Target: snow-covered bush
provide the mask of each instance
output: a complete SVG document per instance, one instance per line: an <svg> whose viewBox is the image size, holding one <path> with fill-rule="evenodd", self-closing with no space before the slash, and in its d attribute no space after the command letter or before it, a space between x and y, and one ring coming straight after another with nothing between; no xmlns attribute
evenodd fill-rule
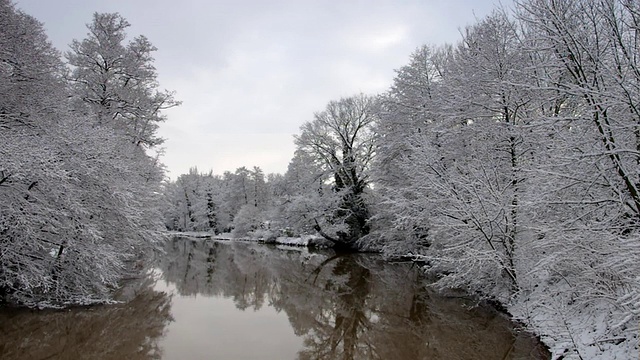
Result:
<svg viewBox="0 0 640 360"><path fill-rule="evenodd" d="M419 48L413 55L408 65L398 70L392 89L382 98L375 181L384 209L380 214L394 230L375 229L389 238L370 236L392 255L421 253L440 277L439 286L459 287L500 299L544 337L558 357L605 358L626 358L637 352L638 297L640 200L640 135L639 130L640 63L637 58L640 8L637 2L584 0L566 1L532 0L517 2L514 16L498 10L465 30L461 41L454 45ZM411 234L415 228L427 229L426 248Z"/></svg>
<svg viewBox="0 0 640 360"><path fill-rule="evenodd" d="M247 237L249 233L259 229L264 221L262 217L262 213L260 209L252 205L244 205L237 214L234 219L233 225L234 227L232 233L234 237L238 238Z"/></svg>

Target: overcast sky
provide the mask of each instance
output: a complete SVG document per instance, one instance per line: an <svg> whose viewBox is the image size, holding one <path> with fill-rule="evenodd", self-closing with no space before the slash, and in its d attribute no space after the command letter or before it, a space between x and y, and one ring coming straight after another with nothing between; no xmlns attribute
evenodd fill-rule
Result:
<svg viewBox="0 0 640 360"><path fill-rule="evenodd" d="M66 51L72 39L83 39L87 34L86 23L91 21L93 12L118 12L132 24L128 31L129 36L144 35L156 46L155 61L161 87L174 91L182 106L167 111L168 121L161 126L160 135L166 138L164 161L173 179L194 165L204 172L210 169L219 174L243 166L259 166L267 173L275 172L284 173L294 151L293 137L303 122L312 120L314 112L322 111L329 101L358 93L375 94L385 91L391 84L395 70L409 62L409 56L419 45L457 42L460 30L490 12L499 0L387 0L383 1L345 0L304 1L300 0L207 1L200 0L16 0L17 7L43 22L50 39L59 50Z"/></svg>

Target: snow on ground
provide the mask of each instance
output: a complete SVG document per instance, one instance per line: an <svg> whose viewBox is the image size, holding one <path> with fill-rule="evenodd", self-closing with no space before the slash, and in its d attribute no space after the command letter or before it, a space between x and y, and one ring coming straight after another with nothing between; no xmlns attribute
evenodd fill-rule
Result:
<svg viewBox="0 0 640 360"><path fill-rule="evenodd" d="M580 303L566 299L562 294L562 289L556 289L540 286L539 289L507 306L509 311L514 317L527 325L529 329L540 336L542 341L549 347L553 360L567 360L571 359L592 360L623 360L640 359L640 348L638 343L639 323L636 315L634 322L630 320L606 300Z"/></svg>
<svg viewBox="0 0 640 360"><path fill-rule="evenodd" d="M213 239L218 240L223 240L227 241L229 240L233 240L232 234L230 233L221 233L213 236Z"/></svg>
<svg viewBox="0 0 640 360"><path fill-rule="evenodd" d="M277 237L275 241L277 244L293 246L318 247L328 247L327 241L320 237L313 235L304 235L300 237Z"/></svg>
<svg viewBox="0 0 640 360"><path fill-rule="evenodd" d="M277 237L275 241L277 244L293 246L308 246L309 244L309 238L301 237Z"/></svg>
<svg viewBox="0 0 640 360"><path fill-rule="evenodd" d="M194 231L184 232L175 231L171 231L167 233L171 236L191 237L192 238L211 238L215 235L214 234L210 232L198 232Z"/></svg>
<svg viewBox="0 0 640 360"><path fill-rule="evenodd" d="M244 241L265 242L290 246L313 247L330 247L331 243L319 236L315 235L304 235L297 237L291 237L281 236L269 241L262 238L244 237L235 239L231 233L214 234L209 232L169 232L169 235L176 236L181 236L195 238L208 238L227 241L231 240L240 241Z"/></svg>

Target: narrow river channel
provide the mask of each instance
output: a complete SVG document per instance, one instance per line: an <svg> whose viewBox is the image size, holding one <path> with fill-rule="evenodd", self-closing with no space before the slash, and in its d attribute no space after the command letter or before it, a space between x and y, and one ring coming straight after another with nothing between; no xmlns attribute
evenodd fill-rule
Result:
<svg viewBox="0 0 640 360"><path fill-rule="evenodd" d="M505 316L490 308L475 306L474 302L459 298L444 297L429 289L419 269L409 263L395 264L385 262L378 255L360 254L336 256L331 252L312 252L299 248L286 248L248 243L174 238L166 244L166 253L146 285L126 304L57 311L0 310L0 359L390 359L547 359L548 355L539 343L529 335L515 331L514 326Z"/></svg>

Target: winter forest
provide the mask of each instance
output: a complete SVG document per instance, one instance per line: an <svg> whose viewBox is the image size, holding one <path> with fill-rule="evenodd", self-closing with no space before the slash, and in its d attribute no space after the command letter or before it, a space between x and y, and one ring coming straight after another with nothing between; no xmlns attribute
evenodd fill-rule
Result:
<svg viewBox="0 0 640 360"><path fill-rule="evenodd" d="M219 175L194 168L174 181L166 180L161 162L162 139L155 134L159 123L166 120L163 110L180 105L172 92L161 89L153 63L154 46L143 36L128 37L129 23L118 14L94 14L85 39L74 40L63 54L51 46L40 23L7 0L0 0L0 298L5 302L29 306L109 302L121 282L145 270L152 257L160 257L168 231L221 233L232 238L271 241L281 237L316 236L339 251L381 252L387 259L412 259L437 278L436 289L462 289L471 295L497 302L549 346L555 358L630 358L637 357L640 315L640 3L630 0L521 0L511 9L499 9L462 30L458 43L419 46L397 73L387 93L355 95L331 101L308 118L294 137L296 151L285 174L266 174L258 167L242 167Z"/></svg>

